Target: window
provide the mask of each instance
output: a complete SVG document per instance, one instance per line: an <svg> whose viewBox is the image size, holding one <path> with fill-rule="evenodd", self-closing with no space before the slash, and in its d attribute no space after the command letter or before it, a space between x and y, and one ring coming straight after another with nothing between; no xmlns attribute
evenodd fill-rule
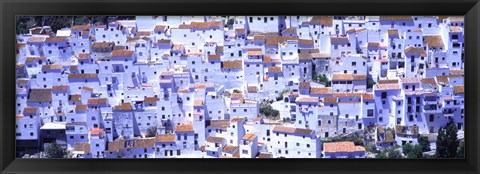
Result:
<svg viewBox="0 0 480 174"><path fill-rule="evenodd" d="M382 92L381 97L383 98L381 99L386 99L387 95L387 92Z"/></svg>

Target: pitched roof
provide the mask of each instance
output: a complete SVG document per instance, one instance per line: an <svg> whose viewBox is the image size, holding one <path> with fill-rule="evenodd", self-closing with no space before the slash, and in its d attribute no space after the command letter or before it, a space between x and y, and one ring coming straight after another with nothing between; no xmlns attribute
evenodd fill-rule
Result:
<svg viewBox="0 0 480 174"><path fill-rule="evenodd" d="M398 36L398 30L396 29L391 29L387 31L388 35L388 36L393 37Z"/></svg>
<svg viewBox="0 0 480 174"><path fill-rule="evenodd" d="M49 65L44 65L42 66L42 70L60 70L62 69L62 65L58 64L53 64Z"/></svg>
<svg viewBox="0 0 480 174"><path fill-rule="evenodd" d="M464 70L450 70L449 73L451 76L457 76L462 75L463 77L464 73Z"/></svg>
<svg viewBox="0 0 480 174"><path fill-rule="evenodd" d="M314 103L319 101L317 97L299 97L294 101L297 103Z"/></svg>
<svg viewBox="0 0 480 174"><path fill-rule="evenodd" d="M346 80L354 80L353 74L334 74L332 78L333 81Z"/></svg>
<svg viewBox="0 0 480 174"><path fill-rule="evenodd" d="M312 87L310 90L310 94L332 94L333 92L332 93L332 88L330 87Z"/></svg>
<svg viewBox="0 0 480 174"><path fill-rule="evenodd" d="M156 143L157 142L166 143L171 143L175 142L175 135L171 134L165 134L161 135L157 135L155 138Z"/></svg>
<svg viewBox="0 0 480 174"><path fill-rule="evenodd" d="M238 69L242 68L243 64L241 60L237 60L235 61L223 61L222 64L222 68L227 69Z"/></svg>
<svg viewBox="0 0 480 174"><path fill-rule="evenodd" d="M145 97L144 102L147 103L155 103L159 100L158 97Z"/></svg>
<svg viewBox="0 0 480 174"><path fill-rule="evenodd" d="M133 56L134 52L135 51L129 50L113 50L112 53L112 57L129 57Z"/></svg>
<svg viewBox="0 0 480 174"><path fill-rule="evenodd" d="M90 130L90 134L93 135L97 135L104 131L104 129L100 128L94 128Z"/></svg>
<svg viewBox="0 0 480 174"><path fill-rule="evenodd" d="M454 86L454 93L457 94L464 94L464 86Z"/></svg>
<svg viewBox="0 0 480 174"><path fill-rule="evenodd" d="M376 86L376 90L391 90L400 89L400 84L396 83L388 83L386 84L378 84L374 86Z"/></svg>
<svg viewBox="0 0 480 174"><path fill-rule="evenodd" d="M193 106L204 106L204 101L202 100L194 100L194 102Z"/></svg>
<svg viewBox="0 0 480 174"><path fill-rule="evenodd" d="M299 89L310 89L311 87L310 82L300 82L299 85Z"/></svg>
<svg viewBox="0 0 480 174"><path fill-rule="evenodd" d="M90 78L94 78L92 79L98 78L98 74L94 73L87 73L85 74L70 74L68 75L68 79L81 79Z"/></svg>
<svg viewBox="0 0 480 174"><path fill-rule="evenodd" d="M324 143L324 152L332 153L341 152L351 152L364 151L366 150L362 147L360 146L354 146L356 145L352 142L348 142L346 141L344 142L336 142Z"/></svg>
<svg viewBox="0 0 480 174"><path fill-rule="evenodd" d="M247 86L247 91L250 93L254 93L258 91L258 90L257 86Z"/></svg>
<svg viewBox="0 0 480 174"><path fill-rule="evenodd" d="M120 105L114 106L113 110L119 110L126 111L131 110L133 109L130 103L121 103Z"/></svg>
<svg viewBox="0 0 480 174"><path fill-rule="evenodd" d="M216 128L227 128L229 126L230 122L230 120L211 120L210 123L211 124L207 127Z"/></svg>
<svg viewBox="0 0 480 174"><path fill-rule="evenodd" d="M436 82L435 79L435 78L424 78L421 80L422 84L428 84L433 86L438 84Z"/></svg>
<svg viewBox="0 0 480 174"><path fill-rule="evenodd" d="M246 134L242 137L242 140L247 140L252 141L258 136L255 134L248 133Z"/></svg>
<svg viewBox="0 0 480 174"><path fill-rule="evenodd" d="M222 143L220 142L224 141L226 140L222 137L208 136L206 139L207 142L214 143Z"/></svg>
<svg viewBox="0 0 480 174"><path fill-rule="evenodd" d="M35 107L25 107L23 111L24 114L29 113L37 113L37 108Z"/></svg>
<svg viewBox="0 0 480 174"><path fill-rule="evenodd" d="M223 152L231 153L235 153L238 149L238 146L228 145L223 148Z"/></svg>
<svg viewBox="0 0 480 174"><path fill-rule="evenodd" d="M347 37L330 37L331 44L332 43L349 43L349 41Z"/></svg>
<svg viewBox="0 0 480 174"><path fill-rule="evenodd" d="M88 152L86 153L90 152L90 143L86 142L76 142L74 145L73 151L79 151Z"/></svg>
<svg viewBox="0 0 480 174"><path fill-rule="evenodd" d="M268 72L282 72L282 67L278 67L274 66L272 67L268 67Z"/></svg>
<svg viewBox="0 0 480 174"><path fill-rule="evenodd" d="M289 40L297 40L300 38L297 36L269 36L271 37L266 37L266 44L269 45L274 45L281 44Z"/></svg>
<svg viewBox="0 0 480 174"><path fill-rule="evenodd" d="M82 101L81 100L81 95L79 94L74 94L69 96L69 101L76 102Z"/></svg>
<svg viewBox="0 0 480 174"><path fill-rule="evenodd" d="M89 104L96 105L107 104L108 99L106 98L91 98L93 99L88 99L87 103Z"/></svg>
<svg viewBox="0 0 480 174"><path fill-rule="evenodd" d="M187 124L183 124L181 125L177 125L175 129L175 132L192 132L194 131L193 126L194 125Z"/></svg>
<svg viewBox="0 0 480 174"><path fill-rule="evenodd" d="M59 36L57 37L50 37L46 38L45 42L62 42L67 40L67 37Z"/></svg>
<svg viewBox="0 0 480 174"><path fill-rule="evenodd" d="M82 60L87 59L91 58L90 57L90 53L81 53L78 55L78 59Z"/></svg>
<svg viewBox="0 0 480 174"><path fill-rule="evenodd" d="M258 156L258 158L272 158L273 156L273 155L269 153L261 152Z"/></svg>
<svg viewBox="0 0 480 174"><path fill-rule="evenodd" d="M67 91L69 88L69 86L65 85L60 85L58 86L52 86L52 91Z"/></svg>
<svg viewBox="0 0 480 174"><path fill-rule="evenodd" d="M164 25L156 25L154 29L154 31L165 31L166 26Z"/></svg>
<svg viewBox="0 0 480 174"><path fill-rule="evenodd" d="M443 40L441 35L434 35L430 36L424 36L424 42L427 43L429 47L445 47Z"/></svg>
<svg viewBox="0 0 480 174"><path fill-rule="evenodd" d="M82 111L88 110L86 109L88 108L87 105L83 104L78 104L77 106L76 104L75 110Z"/></svg>
<svg viewBox="0 0 480 174"><path fill-rule="evenodd" d="M91 47L92 48L102 48L100 49L107 48L113 48L114 44L115 46L114 42L94 42Z"/></svg>
<svg viewBox="0 0 480 174"><path fill-rule="evenodd" d="M313 16L311 20L309 21L311 25L312 24L328 25L332 25L333 23L334 17L332 16Z"/></svg>
<svg viewBox="0 0 480 174"><path fill-rule="evenodd" d="M426 54L424 49L420 47L416 47L410 46L408 47L404 50L405 54L417 54L422 55Z"/></svg>
<svg viewBox="0 0 480 174"><path fill-rule="evenodd" d="M420 83L420 78L414 77L408 77L404 78L401 78L401 82L405 84L416 83Z"/></svg>
<svg viewBox="0 0 480 174"><path fill-rule="evenodd" d="M276 125L272 131L277 132L288 133L304 135L309 135L313 133L313 130L300 128L289 127L277 125L277 127Z"/></svg>
<svg viewBox="0 0 480 174"><path fill-rule="evenodd" d="M28 97L28 102L51 102L52 100L52 94L51 89L31 89L31 90Z"/></svg>
<svg viewBox="0 0 480 174"><path fill-rule="evenodd" d="M337 103L338 102L338 98L336 97L325 97L324 99L324 103Z"/></svg>
<svg viewBox="0 0 480 174"><path fill-rule="evenodd" d="M436 78L437 82L448 83L449 81L448 76L436 76Z"/></svg>

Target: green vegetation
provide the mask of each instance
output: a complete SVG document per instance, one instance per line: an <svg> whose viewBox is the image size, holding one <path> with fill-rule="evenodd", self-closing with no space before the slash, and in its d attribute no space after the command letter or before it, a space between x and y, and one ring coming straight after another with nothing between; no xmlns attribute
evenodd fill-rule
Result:
<svg viewBox="0 0 480 174"><path fill-rule="evenodd" d="M388 158L393 159L402 158L402 156L400 152L396 150L392 150L394 151L388 152Z"/></svg>
<svg viewBox="0 0 480 174"><path fill-rule="evenodd" d="M319 82L325 84L325 87L330 87L331 85L331 80L330 82L325 74L316 74L314 75L313 76L313 80L317 82Z"/></svg>
<svg viewBox="0 0 480 174"><path fill-rule="evenodd" d="M69 27L73 25L78 25L91 24L102 23L107 24L109 16L17 16L16 19L17 23L16 24L16 34L24 34L29 32L29 30L33 27L46 26L50 26L54 32L62 28ZM133 19L133 16L122 16L117 19Z"/></svg>
<svg viewBox="0 0 480 174"><path fill-rule="evenodd" d="M235 90L234 88L233 93L242 93L240 90L236 89Z"/></svg>
<svg viewBox="0 0 480 174"><path fill-rule="evenodd" d="M464 158L464 141L461 141L459 144L459 146L457 152L457 158Z"/></svg>
<svg viewBox="0 0 480 174"><path fill-rule="evenodd" d="M396 150L396 148L391 148L380 152L381 153L376 154L376 158L384 159L391 158L402 158L402 157L401 153Z"/></svg>
<svg viewBox="0 0 480 174"><path fill-rule="evenodd" d="M405 144L402 148L403 154L407 156L407 158L422 158L423 151L423 147L420 145Z"/></svg>
<svg viewBox="0 0 480 174"><path fill-rule="evenodd" d="M272 108L271 104L266 103L262 103L260 106L260 114L270 119L274 119L274 118L279 116L279 111Z"/></svg>
<svg viewBox="0 0 480 174"><path fill-rule="evenodd" d="M370 78L368 78L367 83L367 88L373 88L373 86L377 83L374 81Z"/></svg>
<svg viewBox="0 0 480 174"><path fill-rule="evenodd" d="M285 89L283 90L278 94L280 95L276 97L276 101L281 101L283 99L283 95L288 92L290 91L287 89Z"/></svg>
<svg viewBox="0 0 480 174"><path fill-rule="evenodd" d="M347 134L342 134L337 136L325 138L325 139L321 141L324 143L330 142L334 142L349 141L354 142L355 145L358 145L363 146L364 144L364 135L363 130L359 130L361 131L357 131Z"/></svg>
<svg viewBox="0 0 480 174"><path fill-rule="evenodd" d="M418 141L419 145L423 148L422 149L423 152L430 151L430 144L428 140L428 137L424 136L420 136L418 139Z"/></svg>
<svg viewBox="0 0 480 174"><path fill-rule="evenodd" d="M151 127L147 129L147 132L145 136L148 137L155 137L157 134L156 127Z"/></svg>
<svg viewBox="0 0 480 174"><path fill-rule="evenodd" d="M456 126L452 123L449 123L446 127L446 128L442 127L439 129L436 142L436 150L435 157L440 158L454 158L457 156L457 152L459 144L459 142L457 139L457 130Z"/></svg>
<svg viewBox="0 0 480 174"><path fill-rule="evenodd" d="M64 157L68 154L67 153L60 145L55 142L51 143L50 143L45 146L45 154L47 158L66 158Z"/></svg>
<svg viewBox="0 0 480 174"><path fill-rule="evenodd" d="M223 96L228 97L232 96L230 95L232 94L228 91L226 89L223 93Z"/></svg>

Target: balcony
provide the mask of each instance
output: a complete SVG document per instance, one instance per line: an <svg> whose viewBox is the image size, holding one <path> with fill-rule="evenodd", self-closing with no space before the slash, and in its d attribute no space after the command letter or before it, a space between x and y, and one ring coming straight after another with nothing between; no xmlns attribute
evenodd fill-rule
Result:
<svg viewBox="0 0 480 174"><path fill-rule="evenodd" d="M425 105L423 108L423 112L426 113L439 113L442 111L436 106L438 105Z"/></svg>

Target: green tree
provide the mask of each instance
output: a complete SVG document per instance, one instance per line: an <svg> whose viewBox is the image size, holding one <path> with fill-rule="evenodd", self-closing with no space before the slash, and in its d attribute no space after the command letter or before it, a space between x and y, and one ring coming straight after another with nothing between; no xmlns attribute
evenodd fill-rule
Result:
<svg viewBox="0 0 480 174"><path fill-rule="evenodd" d="M446 126L446 128L443 127L439 128L439 129L436 142L436 151L435 156L438 158L455 158L457 155L457 150L459 143L457 139L457 129L455 125L456 124L450 123Z"/></svg>
<svg viewBox="0 0 480 174"><path fill-rule="evenodd" d="M157 133L156 127L151 127L147 129L147 132L145 136L148 137L154 137L158 134Z"/></svg>
<svg viewBox="0 0 480 174"><path fill-rule="evenodd" d="M34 17L32 16L17 16L16 19L16 33L19 34L24 34L29 33L29 29L34 27L36 26L36 22Z"/></svg>
<svg viewBox="0 0 480 174"><path fill-rule="evenodd" d="M411 150L407 153L404 152L405 155L406 153L407 158L422 158L423 154L423 151L422 146L418 145L413 145L412 147L411 145Z"/></svg>
<svg viewBox="0 0 480 174"><path fill-rule="evenodd" d="M327 85L327 84L331 83L330 82L327 77L326 75L322 74L317 74L313 75L313 80L319 82L321 82Z"/></svg>
<svg viewBox="0 0 480 174"><path fill-rule="evenodd" d="M266 116L264 117L270 118L275 117L279 115L279 111L272 108L273 107L269 104L267 104L263 103L262 105L261 103L260 110L260 114Z"/></svg>
<svg viewBox="0 0 480 174"><path fill-rule="evenodd" d="M288 92L290 91L287 89L283 89L285 90L281 90L283 91L278 94L280 95L276 97L276 101L281 101L283 99L283 95Z"/></svg>
<svg viewBox="0 0 480 174"><path fill-rule="evenodd" d="M402 158L402 156L400 152L396 150L391 150L393 151L388 152L388 158Z"/></svg>
<svg viewBox="0 0 480 174"><path fill-rule="evenodd" d="M461 141L459 144L459 146L457 152L457 158L464 158L464 141Z"/></svg>
<svg viewBox="0 0 480 174"><path fill-rule="evenodd" d="M418 138L418 142L419 144L422 148L422 150L423 152L430 151L430 143L428 139L429 138L425 136L421 136Z"/></svg>
<svg viewBox="0 0 480 174"><path fill-rule="evenodd" d="M383 151L379 153L376 155L376 158L384 159L388 158L386 152L387 151Z"/></svg>
<svg viewBox="0 0 480 174"><path fill-rule="evenodd" d="M67 153L60 145L55 142L54 142L46 145L45 149L45 153L47 158L64 158L67 154Z"/></svg>
<svg viewBox="0 0 480 174"><path fill-rule="evenodd" d="M402 146L402 150L403 154L407 155L408 154L413 151L413 147L414 149L413 145L412 145L409 143L406 144Z"/></svg>
<svg viewBox="0 0 480 174"><path fill-rule="evenodd" d="M367 88L373 88L373 86L377 83L374 81L370 78L368 78L367 83Z"/></svg>

